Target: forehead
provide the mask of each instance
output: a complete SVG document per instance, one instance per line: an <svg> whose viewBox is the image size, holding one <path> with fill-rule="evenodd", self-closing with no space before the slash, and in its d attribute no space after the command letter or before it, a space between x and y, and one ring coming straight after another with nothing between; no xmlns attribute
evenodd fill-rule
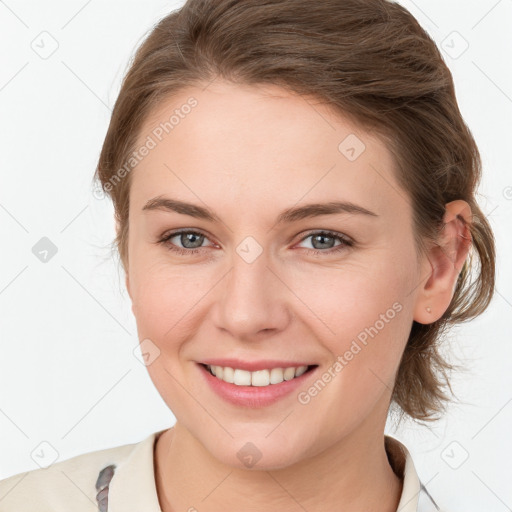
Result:
<svg viewBox="0 0 512 512"><path fill-rule="evenodd" d="M400 190L394 175L394 158L381 140L313 98L294 94L274 85L257 86L238 85L222 82L215 82L207 87L188 87L157 105L145 121L139 133L138 146L151 138L155 145L133 171L132 185L135 202L167 192L192 199L200 193L203 201L233 198L233 194L256 207L270 204L297 203L303 196L306 201L346 200L373 205L370 209L384 211L398 200L407 202L406 193Z"/></svg>

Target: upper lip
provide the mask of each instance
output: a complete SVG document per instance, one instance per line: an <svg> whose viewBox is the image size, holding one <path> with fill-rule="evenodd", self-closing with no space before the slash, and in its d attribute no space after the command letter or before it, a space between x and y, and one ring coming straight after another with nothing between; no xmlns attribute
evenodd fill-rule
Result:
<svg viewBox="0 0 512 512"><path fill-rule="evenodd" d="M202 364L213 366L230 367L236 369L240 369L248 371L256 371L266 369L281 368L307 366L313 366L313 364L306 362L300 362L280 360L269 360L247 361L231 358L213 358L211 359L207 359L200 362Z"/></svg>

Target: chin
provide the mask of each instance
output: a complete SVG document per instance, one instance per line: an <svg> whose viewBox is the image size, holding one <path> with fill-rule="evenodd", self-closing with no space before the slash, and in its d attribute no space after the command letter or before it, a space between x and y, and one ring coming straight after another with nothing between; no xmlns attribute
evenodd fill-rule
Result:
<svg viewBox="0 0 512 512"><path fill-rule="evenodd" d="M204 444L206 448L217 460L226 465L240 469L255 470L276 470L290 466L306 456L303 442L296 441L285 435L278 435L274 432L268 436L266 432L272 432L272 429L266 429L264 433L256 432L252 429L247 429L245 434L236 435L232 438L226 435L221 442L216 442L210 447L211 438Z"/></svg>

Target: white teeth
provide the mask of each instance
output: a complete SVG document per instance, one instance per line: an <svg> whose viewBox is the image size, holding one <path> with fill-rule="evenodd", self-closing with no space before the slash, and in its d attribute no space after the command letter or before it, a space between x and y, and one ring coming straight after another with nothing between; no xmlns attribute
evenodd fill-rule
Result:
<svg viewBox="0 0 512 512"><path fill-rule="evenodd" d="M254 386L268 386L270 382L270 377L269 370L259 370L261 371L257 371L251 372L251 385Z"/></svg>
<svg viewBox="0 0 512 512"><path fill-rule="evenodd" d="M246 371L239 369L235 369L234 372L234 384L241 386L241 385L246 386L251 385L251 372Z"/></svg>
<svg viewBox="0 0 512 512"><path fill-rule="evenodd" d="M280 368L275 368L270 370L270 383L273 384L277 384L283 382L283 370Z"/></svg>
<svg viewBox="0 0 512 512"><path fill-rule="evenodd" d="M308 367L306 366L300 366L302 367L298 367L295 372L295 377L299 377L301 375L306 371Z"/></svg>
<svg viewBox="0 0 512 512"><path fill-rule="evenodd" d="M288 380L286 381L293 379L295 375L295 368L291 367L284 369L284 380Z"/></svg>
<svg viewBox="0 0 512 512"><path fill-rule="evenodd" d="M222 378L225 382L232 383L234 382L234 372L233 368L227 367L226 366L223 370L223 376Z"/></svg>
<svg viewBox="0 0 512 512"><path fill-rule="evenodd" d="M251 372L239 369L234 369L230 367L213 366L207 365L207 369L218 378L226 382L241 386L256 386L263 387L272 384L279 384L285 380L287 381L300 376L308 370L308 366L281 368L268 369Z"/></svg>

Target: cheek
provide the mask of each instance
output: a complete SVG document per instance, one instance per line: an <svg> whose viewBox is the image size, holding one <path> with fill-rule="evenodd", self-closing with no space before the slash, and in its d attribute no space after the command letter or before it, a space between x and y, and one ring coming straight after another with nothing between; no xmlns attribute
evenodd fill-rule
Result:
<svg viewBox="0 0 512 512"><path fill-rule="evenodd" d="M411 283L414 279L412 266L390 256L386 259L382 257L376 259L373 265L352 265L337 269L329 269L324 273L317 273L314 279L300 279L300 287L297 293L300 297L307 297L306 306L314 315L308 325L313 325L319 339L332 355L333 362L339 356L343 356L345 367L343 371L359 382L380 377L386 382L390 381L397 367L412 324L412 304ZM372 374L372 369L378 377Z"/></svg>
<svg viewBox="0 0 512 512"><path fill-rule="evenodd" d="M367 258L360 262L351 262L334 267L311 271L297 272L288 276L288 281L294 283L293 290L303 303L325 328L325 332L330 334L335 338L341 335L345 338L351 328L351 334L356 334L353 330L371 325L397 301L403 305L410 288L408 282L413 280L406 277L407 270L405 265L398 265L388 256L388 262L383 261L382 257L371 260Z"/></svg>
<svg viewBox="0 0 512 512"><path fill-rule="evenodd" d="M136 318L139 335L139 339L150 338L163 350L171 350L173 346L172 341L188 338L192 335L192 330L198 327L197 316L202 307L205 293L215 285L215 277L211 273L201 272L188 267L177 265L172 266L166 263L147 261L147 264L134 265L132 275L133 282L131 283L132 293L133 311Z"/></svg>
<svg viewBox="0 0 512 512"><path fill-rule="evenodd" d="M366 272L354 270L343 275L331 273L331 280L316 281L317 287L310 289L308 304L318 317L311 320L317 339L330 354L330 358L315 384L301 395L301 403L310 403L313 418L319 418L333 410L337 411L337 425L354 425L369 414L379 402L385 408L392 391L395 377L412 322L412 316L406 280L393 273L390 264L389 272L382 274L383 268Z"/></svg>
<svg viewBox="0 0 512 512"><path fill-rule="evenodd" d="M197 319L198 306L204 291L198 287L197 278L190 276L188 272L181 272L176 268L172 269L168 266L158 265L140 266L134 280L133 302L139 340L143 343L148 343L143 340L150 340L150 346L153 352L159 354L146 367L149 375L160 395L174 414L178 414L183 403L187 403L190 398L183 390L181 383L185 382L184 370L180 356L183 347L188 340L194 339L199 323Z"/></svg>

